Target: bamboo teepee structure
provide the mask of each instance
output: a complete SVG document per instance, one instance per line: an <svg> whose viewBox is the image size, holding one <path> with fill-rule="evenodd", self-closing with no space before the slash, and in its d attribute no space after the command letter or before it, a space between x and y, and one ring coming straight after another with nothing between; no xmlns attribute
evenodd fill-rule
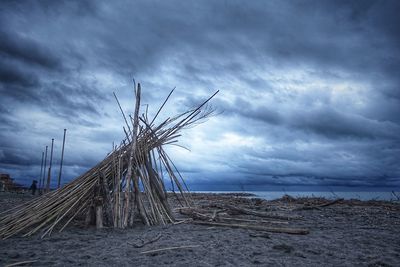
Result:
<svg viewBox="0 0 400 267"><path fill-rule="evenodd" d="M86 214L86 222L95 221L98 228L104 225L117 228L126 228L132 226L135 220L140 220L146 225L166 224L175 221L167 197L167 193L164 183L168 178L177 190L173 192L183 206L190 206L190 200L185 192L187 188L181 175L164 149L165 145L176 143L182 129L195 125L213 114L213 110L208 104L218 91L195 108L165 120L158 124L154 123L173 91L166 98L153 119L149 120L147 112L140 114L141 92L140 84L135 85L135 108L133 116L129 116L129 122L122 109L117 98L116 99L126 124L124 140L109 153L106 158L88 171L63 187L41 196L26 204L16 207L0 215L0 237L4 239L17 234L29 236L41 230L43 237L51 234L54 228L61 232L77 215Z"/></svg>

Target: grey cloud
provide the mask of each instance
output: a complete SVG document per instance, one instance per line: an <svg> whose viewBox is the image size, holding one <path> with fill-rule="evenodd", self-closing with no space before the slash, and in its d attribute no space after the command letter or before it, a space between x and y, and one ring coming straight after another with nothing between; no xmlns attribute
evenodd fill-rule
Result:
<svg viewBox="0 0 400 267"><path fill-rule="evenodd" d="M224 112L224 115L230 116L236 114L248 119L259 120L269 124L276 125L283 123L284 118L274 107L266 106L254 106L251 102L247 101L240 97L237 97L234 102L230 104L225 101L217 101L215 105Z"/></svg>
<svg viewBox="0 0 400 267"><path fill-rule="evenodd" d="M39 82L37 78L33 75L29 73L24 72L20 70L16 67L11 65L1 64L0 67L0 78L3 85L4 86L10 86L14 88L18 88L22 87L31 88L39 85ZM15 92L10 92L10 94L14 93Z"/></svg>
<svg viewBox="0 0 400 267"><path fill-rule="evenodd" d="M36 42L27 38L24 38L17 35L4 32L0 32L0 37L2 41L0 44L0 50L3 56L13 59L36 65L35 67L42 67L50 69L57 69L61 67L61 62L57 56L52 54L46 47L40 45Z"/></svg>
<svg viewBox="0 0 400 267"><path fill-rule="evenodd" d="M329 138L354 138L381 139L398 140L398 133L400 130L400 126L389 122L373 120L356 114L349 114L335 110L329 106L325 106L318 108L303 106L302 109L296 108L281 108L274 106L267 105L263 106L256 106L250 102L238 97L232 104L222 101L217 102L217 106L225 111L224 115L229 116L237 114L245 119L259 120L272 125L276 125L284 127L290 127L299 130L320 135ZM194 100L188 100L190 103Z"/></svg>
<svg viewBox="0 0 400 267"><path fill-rule="evenodd" d="M317 110L313 112L307 111L296 113L291 119L290 124L295 127L320 134L329 138L345 137L354 138L361 138L374 139L379 138L398 139L397 133L400 129L398 125L370 120L361 116L345 114L331 109L324 109L322 110Z"/></svg>
<svg viewBox="0 0 400 267"><path fill-rule="evenodd" d="M7 165L20 165L29 166L32 164L32 160L27 156L29 155L24 155L23 153L19 154L12 154L13 151L1 151L3 152L0 159L1 163Z"/></svg>

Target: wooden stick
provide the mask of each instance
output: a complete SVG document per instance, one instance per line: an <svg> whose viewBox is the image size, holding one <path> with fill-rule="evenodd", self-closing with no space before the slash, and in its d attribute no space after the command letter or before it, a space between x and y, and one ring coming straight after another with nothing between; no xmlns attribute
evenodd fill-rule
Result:
<svg viewBox="0 0 400 267"><path fill-rule="evenodd" d="M45 180L46 173L47 157L48 150L48 146L46 146L45 150L45 154L44 167L42 181L42 187L41 192L42 194L45 188L44 184Z"/></svg>
<svg viewBox="0 0 400 267"><path fill-rule="evenodd" d="M137 141L137 132L139 124L139 114L140 102L141 88L140 83L138 83L138 87L136 93L136 99L134 117L132 135L132 144L129 159L127 172L126 177L125 200L124 214L122 227L124 228L128 226L129 211L130 189L130 184L132 176L132 170L133 158L135 151L136 153Z"/></svg>
<svg viewBox="0 0 400 267"><path fill-rule="evenodd" d="M41 192L42 183L41 185L42 181L43 166L44 162L44 152L42 152L41 167L39 179L39 189L38 187L39 191L38 189L39 193Z"/></svg>
<svg viewBox="0 0 400 267"><path fill-rule="evenodd" d="M267 218L280 219L287 220L296 219L300 219L301 217L302 216L287 215L283 215L272 213L259 212L257 211L241 208L231 205L226 204L228 205L223 205L223 208L225 208L235 212L244 214L251 215L259 217Z"/></svg>
<svg viewBox="0 0 400 267"><path fill-rule="evenodd" d="M139 252L142 254L148 254L157 252L173 250L181 249L192 248L200 247L200 245L186 245L188 246L183 246L169 247L157 249L145 251Z"/></svg>
<svg viewBox="0 0 400 267"><path fill-rule="evenodd" d="M128 123L124 112L116 95L114 91L113 94L116 100L121 112L127 127L129 132L130 132L130 128Z"/></svg>
<svg viewBox="0 0 400 267"><path fill-rule="evenodd" d="M146 242L142 240L142 244L137 244L126 242L129 244L135 247L136 248L140 248L144 247L144 246L155 242L159 240L162 236L161 232L160 234L159 234L154 238L147 241Z"/></svg>
<svg viewBox="0 0 400 267"><path fill-rule="evenodd" d="M96 228L99 229L103 228L103 210L102 205L97 205L96 208Z"/></svg>
<svg viewBox="0 0 400 267"><path fill-rule="evenodd" d="M114 218L113 210L111 205L112 203L112 201L110 195L110 190L108 184L108 183L104 174L101 170L99 170L100 186L102 186L102 192L103 192L102 196L105 200L105 212L107 216L109 224L113 224Z"/></svg>
<svg viewBox="0 0 400 267"><path fill-rule="evenodd" d="M17 266L33 263L38 261L36 260L30 260L26 261L23 261L10 264L5 265L5 267L8 267Z"/></svg>
<svg viewBox="0 0 400 267"><path fill-rule="evenodd" d="M279 224L289 224L289 222L285 221L276 221L258 220L244 219L240 218L236 218L228 217L218 216L217 219L219 220L236 221L251 222L258 223L262 223Z"/></svg>
<svg viewBox="0 0 400 267"><path fill-rule="evenodd" d="M292 209L292 211L306 210L319 209L323 207L327 207L335 204L340 202L344 200L345 199L341 198L339 199L338 199L331 201L330 202L318 205L308 206L304 206Z"/></svg>
<svg viewBox="0 0 400 267"><path fill-rule="evenodd" d="M171 96L175 89L175 86L170 92L165 100L161 106L158 110L156 114L152 120L149 124L151 126L159 114L160 112L161 111L168 100L170 96Z"/></svg>
<svg viewBox="0 0 400 267"><path fill-rule="evenodd" d="M195 220L191 222L194 224L206 225L217 226L235 228L240 228L253 230L269 232L280 233L294 234L301 235L309 234L309 230L305 229L295 228L282 228L268 227L255 225L237 224L220 223L216 222L200 221Z"/></svg>
<svg viewBox="0 0 400 267"><path fill-rule="evenodd" d="M51 150L50 159L48 173L46 188L46 192L49 192L50 190L51 173L52 161L53 154L54 138L52 139Z"/></svg>
<svg viewBox="0 0 400 267"><path fill-rule="evenodd" d="M63 165L64 153L65 140L66 134L67 129L64 129L63 141L62 148L61 158L60 162L60 166L58 178L58 183L57 188L60 188L61 182L62 169Z"/></svg>

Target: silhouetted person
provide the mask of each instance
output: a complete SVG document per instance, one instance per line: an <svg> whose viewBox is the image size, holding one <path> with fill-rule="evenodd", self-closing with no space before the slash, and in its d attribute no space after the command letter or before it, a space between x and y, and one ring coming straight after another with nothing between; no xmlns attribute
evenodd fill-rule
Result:
<svg viewBox="0 0 400 267"><path fill-rule="evenodd" d="M32 195L36 195L35 194L37 187L37 181L35 180L34 179L30 188L31 191L32 189Z"/></svg>

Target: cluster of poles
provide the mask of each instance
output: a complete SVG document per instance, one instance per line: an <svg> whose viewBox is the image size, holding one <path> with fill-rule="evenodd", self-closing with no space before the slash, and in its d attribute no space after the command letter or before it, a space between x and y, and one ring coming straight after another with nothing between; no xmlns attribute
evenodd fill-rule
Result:
<svg viewBox="0 0 400 267"><path fill-rule="evenodd" d="M173 213L171 209L165 184L169 180L172 186L173 193L182 206L192 206L191 201L187 194L188 189L181 174L165 150L166 145L180 146L177 139L181 136L180 131L194 126L214 114L214 109L207 104L218 92L214 94L195 108L166 119L159 123L155 122L157 117L167 102L174 90L171 91L152 119L148 115L148 107L142 114L140 110L141 94L141 86L135 84L135 107L133 116L126 116L115 94L115 96L126 125L123 128L126 137L100 162L95 166L69 183L53 191L49 191L51 165L49 167L46 188L48 192L28 203L21 206L15 207L0 218L0 238L6 238L21 233L25 236L29 236L41 230L43 236L50 235L55 228L61 231L76 217L80 215L85 215L87 225L94 224L98 229L104 226L123 229L133 226L135 221L148 225L164 225L175 221Z"/></svg>
<svg viewBox="0 0 400 267"><path fill-rule="evenodd" d="M39 179L39 192L40 194L49 192L51 188L51 177L52 167L53 155L54 141L54 137L51 141L51 147L50 152L49 165L47 171L47 175L46 174L47 162L48 150L48 146L45 147L45 151L42 151L41 167ZM62 168L63 166L64 152L66 133L67 129L64 129L62 148L61 155L60 165L59 169L58 178L57 188L60 188L61 184ZM47 180L46 177L47 176Z"/></svg>

